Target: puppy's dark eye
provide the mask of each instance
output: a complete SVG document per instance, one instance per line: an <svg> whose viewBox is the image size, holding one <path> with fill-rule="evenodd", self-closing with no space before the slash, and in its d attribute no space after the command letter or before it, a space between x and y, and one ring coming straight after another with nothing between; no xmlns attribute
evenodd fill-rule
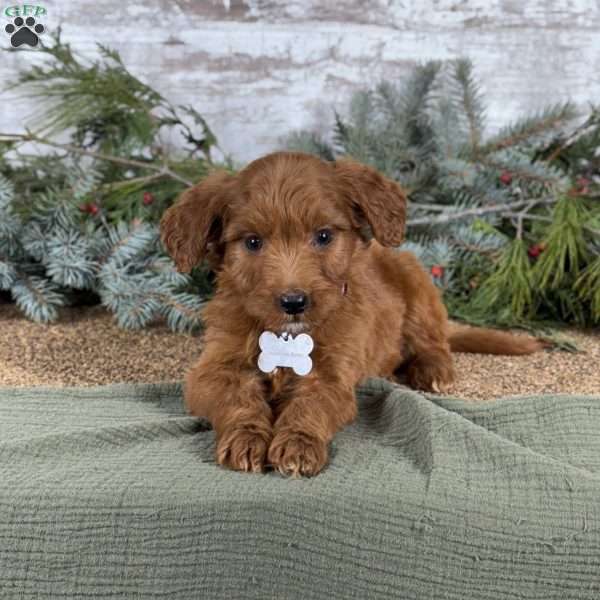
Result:
<svg viewBox="0 0 600 600"><path fill-rule="evenodd" d="M316 245L322 247L329 245L333 239L333 232L329 229L322 229L316 232L314 240Z"/></svg>
<svg viewBox="0 0 600 600"><path fill-rule="evenodd" d="M258 236L253 234L246 237L245 240L245 245L248 250L252 252L258 252L262 247L263 243L262 239Z"/></svg>

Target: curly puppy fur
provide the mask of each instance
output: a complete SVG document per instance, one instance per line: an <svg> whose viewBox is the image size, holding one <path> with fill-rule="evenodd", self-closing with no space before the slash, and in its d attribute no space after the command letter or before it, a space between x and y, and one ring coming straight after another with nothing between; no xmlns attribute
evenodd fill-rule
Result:
<svg viewBox="0 0 600 600"><path fill-rule="evenodd" d="M347 160L328 163L301 153L274 153L253 162L237 175L216 172L188 191L165 213L161 222L162 241L180 270L188 272L206 257L217 273L217 291L205 311L205 345L199 361L186 375L185 402L191 414L208 418L217 433L216 462L240 471L259 472L269 465L285 475L315 476L327 463L328 445L336 432L354 419L357 411L354 389L360 381L369 376L393 377L400 368L413 388L439 392L454 381L451 351L526 355L543 347L539 341L495 331L454 326L448 323L446 310L432 281L412 254L393 250L403 239L406 199L400 186L369 167ZM286 367L266 376L257 369L258 338L264 330L297 334L304 331L314 338L313 370L302 378ZM289 315L281 306L281 296L292 291L306 295L305 311Z"/></svg>

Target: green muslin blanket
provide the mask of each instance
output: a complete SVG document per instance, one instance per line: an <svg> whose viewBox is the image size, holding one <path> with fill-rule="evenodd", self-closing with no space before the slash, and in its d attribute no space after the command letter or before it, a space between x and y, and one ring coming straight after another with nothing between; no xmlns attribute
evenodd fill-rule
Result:
<svg viewBox="0 0 600 600"><path fill-rule="evenodd" d="M303 600L314 599L369 600L384 599L600 599L600 397L573 396L526 397L475 403L423 395L382 380L372 380L358 390L359 418L334 438L329 466L313 479L286 479L272 472L261 475L230 472L214 463L214 435L205 422L185 415L180 384L117 385L87 389L0 389L0 599L81 599L128 598Z"/></svg>

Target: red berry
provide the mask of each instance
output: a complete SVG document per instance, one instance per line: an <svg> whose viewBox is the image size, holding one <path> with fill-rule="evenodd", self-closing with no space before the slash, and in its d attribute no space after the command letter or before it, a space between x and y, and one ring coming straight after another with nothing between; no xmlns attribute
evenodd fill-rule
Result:
<svg viewBox="0 0 600 600"><path fill-rule="evenodd" d="M154 197L152 193L146 191L143 195L143 204L147 206L150 205L154 202Z"/></svg>
<svg viewBox="0 0 600 600"><path fill-rule="evenodd" d="M92 215L96 215L99 211L99 207L94 203L90 203L88 206L87 212Z"/></svg>
<svg viewBox="0 0 600 600"><path fill-rule="evenodd" d="M578 177L576 180L576 186L574 195L585 195L589 194L589 186L591 182L590 180L584 177Z"/></svg>
<svg viewBox="0 0 600 600"><path fill-rule="evenodd" d="M436 278L440 278L442 277L444 273L444 269L442 266L438 265L433 265L431 268L431 272L432 276Z"/></svg>
<svg viewBox="0 0 600 600"><path fill-rule="evenodd" d="M537 258L542 251L542 248L537 244L536 244L529 247L527 253L528 251L528 255L532 258Z"/></svg>
<svg viewBox="0 0 600 600"><path fill-rule="evenodd" d="M510 185L512 181L513 177L511 173L508 171L503 171L499 178L500 182L504 184L505 185Z"/></svg>

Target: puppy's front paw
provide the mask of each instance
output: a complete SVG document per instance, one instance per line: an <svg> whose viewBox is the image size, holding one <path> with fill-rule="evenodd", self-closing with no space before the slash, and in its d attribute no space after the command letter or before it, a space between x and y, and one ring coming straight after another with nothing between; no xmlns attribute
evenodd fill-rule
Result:
<svg viewBox="0 0 600 600"><path fill-rule="evenodd" d="M446 392L454 381L454 370L451 357L443 358L422 358L418 357L412 361L408 368L407 373L408 384L413 388L429 392L434 392L439 393Z"/></svg>
<svg viewBox="0 0 600 600"><path fill-rule="evenodd" d="M263 470L266 456L272 436L270 432L260 431L253 427L241 427L225 431L219 438L217 442L216 459L219 465L240 471L251 472L259 472Z"/></svg>
<svg viewBox="0 0 600 600"><path fill-rule="evenodd" d="M289 430L277 432L272 441L268 453L268 464L285 476L313 476L319 473L327 462L327 444L308 434Z"/></svg>

